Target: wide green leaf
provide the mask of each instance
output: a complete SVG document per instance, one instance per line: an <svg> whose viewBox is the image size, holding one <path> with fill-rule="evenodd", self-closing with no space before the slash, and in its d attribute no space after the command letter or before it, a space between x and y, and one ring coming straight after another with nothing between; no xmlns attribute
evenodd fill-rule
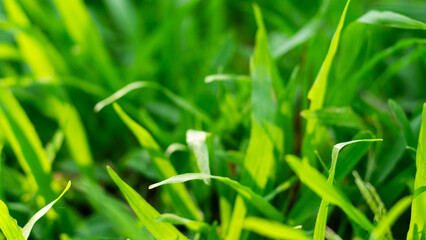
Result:
<svg viewBox="0 0 426 240"><path fill-rule="evenodd" d="M147 229L148 229L155 238L159 239L170 240L182 239L187 239L184 235L177 230L173 225L169 223L160 222L154 221L160 217L160 214L134 190L128 185L109 167L107 167L108 173L119 188L127 200L131 207Z"/></svg>

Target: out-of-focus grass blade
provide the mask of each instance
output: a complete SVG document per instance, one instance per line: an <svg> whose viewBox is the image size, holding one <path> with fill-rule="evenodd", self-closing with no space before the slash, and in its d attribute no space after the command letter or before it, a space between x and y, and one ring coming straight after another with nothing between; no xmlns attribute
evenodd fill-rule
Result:
<svg viewBox="0 0 426 240"><path fill-rule="evenodd" d="M357 91L359 83L362 83L363 77L367 74L382 61L393 54L402 50L413 46L414 45L419 45L421 46L426 44L426 39L416 38L407 38L399 41L395 44L390 47L385 49L369 58L367 62L363 64L361 68L351 75L349 79L340 82L334 89L340 89L344 87L347 91L334 91L330 98L330 104L334 106L345 106L350 104L354 97Z"/></svg>
<svg viewBox="0 0 426 240"><path fill-rule="evenodd" d="M71 181L69 181L67 185L63 191L59 196L59 197L37 212L22 229L23 236L24 236L27 240L33 227L36 222L47 213L56 202L67 192L71 185Z"/></svg>
<svg viewBox="0 0 426 240"><path fill-rule="evenodd" d="M161 151L159 146L149 132L137 123L126 114L121 108L118 104L114 103L114 108L118 115L128 127L134 134L138 140L141 145L149 152L152 162L161 180L162 179L167 179L178 174L169 159L167 159ZM170 194L177 209L181 212L184 217L186 217L197 220L201 220L198 210L195 204L191 198L187 190L183 184L175 184L177 185L169 186L167 189Z"/></svg>
<svg viewBox="0 0 426 240"><path fill-rule="evenodd" d="M252 108L250 138L244 161L244 166L241 180L241 184L250 188L256 193L262 195L275 162L274 155L274 138L283 133L274 124L274 120L277 108L274 99L274 89L279 97L283 90L279 83L280 81L276 72L276 68L270 55L269 51L267 33L259 6L254 3L253 8L257 25L256 40L253 59L252 57L251 61L252 90L251 97ZM250 206L246 205L241 196L237 196L226 238L232 240L240 239L243 220L250 210Z"/></svg>
<svg viewBox="0 0 426 240"><path fill-rule="evenodd" d="M206 83L210 83L218 81L229 81L233 80L245 82L250 83L251 81L251 77L246 75L225 74L215 74L213 75L209 75L205 77L204 82Z"/></svg>
<svg viewBox="0 0 426 240"><path fill-rule="evenodd" d="M389 11L384 11L382 12L374 10L371 10L359 18L357 21L362 23L382 25L390 27L408 29L415 29L426 30L426 24L408 17L401 14Z"/></svg>
<svg viewBox="0 0 426 240"><path fill-rule="evenodd" d="M330 185L327 181L316 169L312 167L305 161L301 161L295 156L291 155L287 155L286 160L291 168L308 187L318 195L329 202L340 207L346 214L350 218L355 222L361 227L370 232L373 230L373 226L369 220L365 216L365 215L352 205L345 195L339 191L336 187Z"/></svg>
<svg viewBox="0 0 426 240"><path fill-rule="evenodd" d="M188 130L186 134L186 140L189 147L194 154L197 160L198 166L200 170L200 172L205 174L210 175L209 156L208 148L206 140L211 136L211 134L203 131L189 130ZM210 179L206 179L204 183L208 184L210 183Z"/></svg>
<svg viewBox="0 0 426 240"><path fill-rule="evenodd" d="M267 201L271 201L276 196L280 193L283 192L289 188L297 181L297 177L295 176L294 176L289 179L283 182L279 185L271 192L264 197L265 200Z"/></svg>
<svg viewBox="0 0 426 240"><path fill-rule="evenodd" d="M398 105L394 100L390 99L389 98L388 103L388 104L392 112L392 113L396 120L404 136L407 146L410 147L415 148L416 142L413 131L410 125L410 123L404 111L401 106Z"/></svg>
<svg viewBox="0 0 426 240"><path fill-rule="evenodd" d="M124 96L128 93L134 90L144 88L152 88L161 91L165 95L173 102L178 106L187 111L195 115L208 122L210 122L209 118L204 112L188 102L186 100L167 89L155 82L141 81L130 83L107 98L97 103L94 108L94 111L97 112L101 111L104 107L116 101Z"/></svg>
<svg viewBox="0 0 426 240"><path fill-rule="evenodd" d="M384 214L386 214L386 209L384 204L381 199L376 190L370 183L366 182L364 182L357 172L353 170L354 179L355 177L355 182L363 197L374 214L375 216L375 220L379 222L381 222L380 221Z"/></svg>
<svg viewBox="0 0 426 240"><path fill-rule="evenodd" d="M60 149L62 145L64 138L64 134L62 130L60 129L58 129L54 134L52 138L46 145L45 149L47 154L50 161L52 163L55 158L57 153Z"/></svg>
<svg viewBox="0 0 426 240"><path fill-rule="evenodd" d="M321 124L328 125L346 127L350 128L361 129L365 128L361 118L350 108L348 107L334 108L336 107L329 107L318 110L314 111L308 110L304 110L301 112L301 116L307 119L314 118L318 119Z"/></svg>
<svg viewBox="0 0 426 240"><path fill-rule="evenodd" d="M14 219L9 215L9 211L5 203L1 200L0 201L0 228L7 240L23 240L25 239L22 233L22 230L18 225L15 219Z"/></svg>
<svg viewBox="0 0 426 240"><path fill-rule="evenodd" d="M329 200L323 198L320 206L316 222L313 239L316 240L321 240L325 238L325 233L328 211ZM356 140L345 142L339 143L334 146L332 152L332 159L331 166L329 172L329 177L327 183L331 186L333 186L334 177L339 153L342 148L348 145L355 143L361 142L365 142L382 141L382 139L359 139L361 140Z"/></svg>
<svg viewBox="0 0 426 240"><path fill-rule="evenodd" d="M280 221L283 219L282 214L273 206L269 203L261 196L252 191L252 189L242 185L236 181L230 179L226 177L214 176L201 173L188 173L175 176L155 184L149 186L149 190L165 184L169 184L180 183L188 181L195 180L215 179L227 185L237 191L239 195L245 199L258 209L257 210L261 212L266 216L275 220Z"/></svg>
<svg viewBox="0 0 426 240"><path fill-rule="evenodd" d="M329 6L330 0L323 0L320 8L314 17L304 26L295 34L283 43L279 45L276 49L272 49L271 53L274 58L278 58L284 55L289 51L302 44L314 36L319 29L323 21L325 14L327 11Z"/></svg>
<svg viewBox="0 0 426 240"><path fill-rule="evenodd" d="M0 59L9 60L14 60L19 58L20 56L19 52L12 44L6 43L0 43Z"/></svg>
<svg viewBox="0 0 426 240"><path fill-rule="evenodd" d="M100 36L92 21L87 8L85 5L84 1L78 0L71 0L66 2L59 0L53 0L54 3L59 12L62 17L69 35L81 50L82 52L91 54L93 59L93 64L98 67L100 73L101 73L111 89L118 89L121 85L118 80L120 79L108 53Z"/></svg>
<svg viewBox="0 0 426 240"><path fill-rule="evenodd" d="M381 239L388 229L390 229L395 222L401 214L403 214L410 205L412 201L413 196L406 196L398 201L389 211L378 223L375 227L370 237L370 240Z"/></svg>
<svg viewBox="0 0 426 240"><path fill-rule="evenodd" d="M186 226L189 230L196 232L205 232L209 230L210 228L208 224L203 222L196 221L184 218L173 214L167 213L163 214L162 214L154 221L158 222L169 223L176 225L182 225Z"/></svg>
<svg viewBox="0 0 426 240"><path fill-rule="evenodd" d="M11 92L5 88L0 88L0 126L12 148L22 168L27 175L32 177L34 183L38 189L39 193L46 199L50 199L54 198L53 190L50 186L52 181L51 172L51 167L49 159L33 126L22 108Z"/></svg>
<svg viewBox="0 0 426 240"><path fill-rule="evenodd" d="M263 236L274 239L283 239L302 240L306 240L310 239L302 230L291 227L278 222L273 221L255 217L249 217L244 220L243 227L245 229L256 233Z"/></svg>
<svg viewBox="0 0 426 240"><path fill-rule="evenodd" d="M155 220L161 215L134 190L129 186L109 167L107 167L108 172L111 177L120 189L130 205L144 225L152 234L155 238L160 239L170 240L183 239L187 239L184 235L177 230L172 224L168 223L156 222Z"/></svg>
<svg viewBox="0 0 426 240"><path fill-rule="evenodd" d="M414 227L417 226L418 230L417 232L420 240L420 235L424 232L424 228L426 223L426 196L423 192L423 194L416 195L416 192L426 187L426 103L423 105L422 120L420 132L417 149L416 160L416 174L415 178L414 187L415 195L412 202L410 227L408 232L407 239L411 239L415 233L413 231Z"/></svg>

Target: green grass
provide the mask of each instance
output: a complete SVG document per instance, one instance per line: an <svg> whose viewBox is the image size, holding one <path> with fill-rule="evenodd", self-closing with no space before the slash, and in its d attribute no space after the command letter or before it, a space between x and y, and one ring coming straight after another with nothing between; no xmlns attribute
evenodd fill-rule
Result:
<svg viewBox="0 0 426 240"><path fill-rule="evenodd" d="M321 0L258 1L192 0L179 1L89 0L0 0L0 239L86 240L99 239L189 239L194 240L311 239L423 239L426 235L425 161L426 133L426 4L423 0L353 1Z"/></svg>

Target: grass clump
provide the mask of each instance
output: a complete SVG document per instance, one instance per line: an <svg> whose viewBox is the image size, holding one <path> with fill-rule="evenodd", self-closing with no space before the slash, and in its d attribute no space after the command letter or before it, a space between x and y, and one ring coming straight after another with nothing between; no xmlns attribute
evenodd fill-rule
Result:
<svg viewBox="0 0 426 240"><path fill-rule="evenodd" d="M422 0L361 1L265 1L257 3L242 1L169 1L141 2L130 0L85 1L81 0L0 0L0 219L1 239L192 239L225 240L275 239L423 239L425 222L426 101L425 22L426 4Z"/></svg>

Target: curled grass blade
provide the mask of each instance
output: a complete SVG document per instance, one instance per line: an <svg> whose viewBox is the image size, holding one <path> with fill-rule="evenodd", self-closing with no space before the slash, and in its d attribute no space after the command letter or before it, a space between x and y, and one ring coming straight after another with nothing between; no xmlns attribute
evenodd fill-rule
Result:
<svg viewBox="0 0 426 240"><path fill-rule="evenodd" d="M329 201L323 198L321 202L316 222L315 226L314 235L314 240L321 240L325 238L325 233L328 211L329 205ZM329 176L327 182L330 186L333 186L334 177L335 175L337 162L339 153L341 149L348 145L361 142L365 142L384 141L381 139L361 139L359 140L354 140L346 142L339 143L334 145L331 158L332 158L331 166L329 172Z"/></svg>
<svg viewBox="0 0 426 240"><path fill-rule="evenodd" d="M258 211L263 213L266 216L275 220L280 221L283 219L282 214L273 206L269 203L261 196L252 191L252 189L242 185L236 181L230 179L226 177L214 176L201 173L188 173L175 176L155 184L150 185L148 189L152 189L166 184L182 183L188 181L195 180L199 180L214 179L219 181L227 185L233 189L238 192L238 194L249 202L256 207Z"/></svg>
<svg viewBox="0 0 426 240"><path fill-rule="evenodd" d="M194 154L197 160L197 163L200 170L200 172L205 174L210 175L209 156L207 141L211 134L203 131L189 130L188 130L186 134L186 140L189 147ZM210 183L210 179L206 179L205 181L206 185Z"/></svg>

